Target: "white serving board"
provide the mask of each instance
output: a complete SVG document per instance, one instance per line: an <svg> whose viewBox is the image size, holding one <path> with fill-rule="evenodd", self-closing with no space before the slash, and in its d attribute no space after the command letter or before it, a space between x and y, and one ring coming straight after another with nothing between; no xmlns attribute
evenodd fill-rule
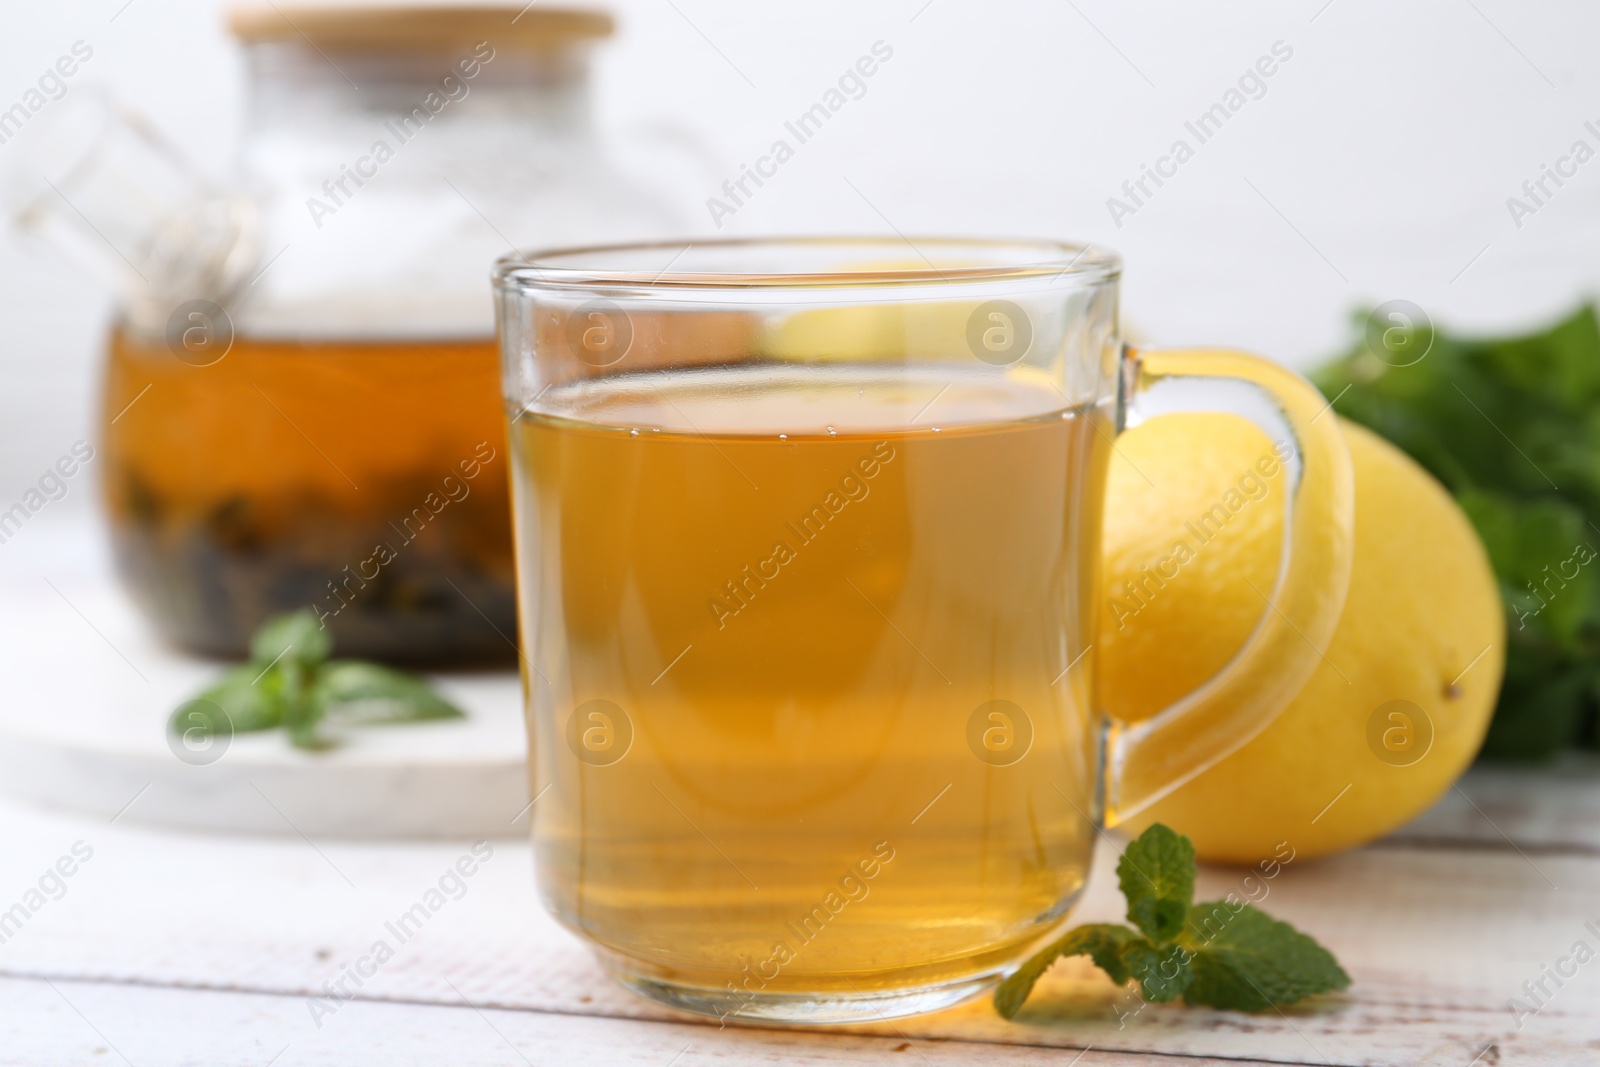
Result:
<svg viewBox="0 0 1600 1067"><path fill-rule="evenodd" d="M104 568L92 535L76 529L28 529L5 547L0 594L0 792L30 801L131 822L324 838L501 837L525 834L527 797L520 687L514 671L431 676L442 692L467 712L467 720L365 728L352 732L340 747L318 754L293 749L280 731L235 736L219 759L202 766L179 759L169 747L165 725L172 710L221 672L222 665L181 654L158 640ZM75 544L40 544L34 536L54 533Z"/></svg>

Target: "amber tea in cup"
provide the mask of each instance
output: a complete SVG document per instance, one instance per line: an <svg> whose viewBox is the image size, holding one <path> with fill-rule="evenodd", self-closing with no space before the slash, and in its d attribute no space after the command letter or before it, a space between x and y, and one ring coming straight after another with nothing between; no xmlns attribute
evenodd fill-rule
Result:
<svg viewBox="0 0 1600 1067"><path fill-rule="evenodd" d="M1142 725L1108 721L1092 700L1098 544L1107 467L1131 401L1173 378L1230 378L1271 398L1296 449L1293 528L1349 522L1349 462L1311 387L1266 362L1227 352L1125 355L1116 328L1117 259L1096 248L1025 242L798 240L578 250L502 260L498 282L511 440L520 615L538 879L547 906L628 986L668 1004L721 1017L821 1022L876 1018L942 1007L987 989L1061 928L1086 879L1098 823L1122 819L1245 741L1267 723L1315 662L1297 633L1330 632L1348 570L1348 536L1322 555L1292 534L1277 607L1226 673L1181 705Z"/></svg>

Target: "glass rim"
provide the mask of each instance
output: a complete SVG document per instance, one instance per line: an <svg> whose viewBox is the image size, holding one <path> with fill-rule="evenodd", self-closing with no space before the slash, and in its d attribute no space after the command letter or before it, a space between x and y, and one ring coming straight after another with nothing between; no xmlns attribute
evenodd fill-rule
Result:
<svg viewBox="0 0 1600 1067"><path fill-rule="evenodd" d="M1025 237L918 236L793 236L652 241L561 247L513 252L497 259L492 276L496 289L516 291L527 289L664 289L680 291L743 291L937 286L965 283L1021 282L1070 277L1080 282L1096 283L1120 278L1122 262L1118 253L1092 243ZM826 270L762 271L673 269L679 258L691 249L719 250L792 249L811 252L828 249L882 252L890 247L910 251L927 265L919 267L869 267ZM1038 257L996 256L992 263L939 266L919 249L924 246L978 253L1032 250ZM662 270L591 265L598 258L658 255L677 251Z"/></svg>

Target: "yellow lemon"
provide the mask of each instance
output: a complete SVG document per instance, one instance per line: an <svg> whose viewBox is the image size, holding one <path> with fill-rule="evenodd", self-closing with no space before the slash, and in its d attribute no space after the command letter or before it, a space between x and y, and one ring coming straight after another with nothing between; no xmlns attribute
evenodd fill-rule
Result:
<svg viewBox="0 0 1600 1067"><path fill-rule="evenodd" d="M790 360L826 362L866 360L900 360L912 355L921 360L957 360L970 358L967 336L970 318L979 306L978 300L849 305L795 311L770 324L762 345L763 352L770 357ZM947 261L937 267L922 259L865 261L849 264L850 269L858 271L932 270L963 265Z"/></svg>
<svg viewBox="0 0 1600 1067"><path fill-rule="evenodd" d="M1355 543L1350 589L1337 629L1305 688L1264 732L1129 822L1130 833L1159 821L1192 838L1200 858L1250 864L1272 857L1283 842L1304 858L1368 842L1416 815L1441 795L1472 760L1483 738L1499 688L1505 646L1504 617L1485 551L1462 511L1436 481L1405 454L1361 426L1342 421L1355 472ZM1234 415L1183 414L1153 419L1120 438L1108 486L1098 664L1101 701L1112 714L1133 721L1151 716L1215 674L1237 650L1267 605L1279 562L1287 476L1274 461L1274 445L1257 427Z"/></svg>

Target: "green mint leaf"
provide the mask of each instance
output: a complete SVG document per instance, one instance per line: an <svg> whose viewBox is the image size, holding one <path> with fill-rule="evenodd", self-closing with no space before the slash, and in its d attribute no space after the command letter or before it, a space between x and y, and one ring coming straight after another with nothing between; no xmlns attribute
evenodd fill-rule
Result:
<svg viewBox="0 0 1600 1067"><path fill-rule="evenodd" d="M351 725L393 723L465 717L461 711L440 696L425 681L403 672L363 661L335 660L323 664L317 671L312 686L312 696L321 702L328 722Z"/></svg>
<svg viewBox="0 0 1600 1067"><path fill-rule="evenodd" d="M1063 937L1032 957L1000 984L993 998L996 1011L1004 1018L1013 1018L1026 1000L1040 976L1061 956L1087 955L1119 985L1127 982L1132 975L1124 961L1124 951L1131 943L1147 944L1136 932L1124 926L1113 924L1091 924L1073 928Z"/></svg>
<svg viewBox="0 0 1600 1067"><path fill-rule="evenodd" d="M1087 955L1118 984L1137 978L1145 1001L1168 1002L1181 996L1187 1004L1253 1012L1294 1003L1308 996L1348 987L1350 979L1331 954L1310 937L1250 906L1219 901L1189 906L1175 938L1146 938L1128 927L1108 923L1078 926L1025 962L996 989L995 1010L1007 1020L1016 1016L1042 974L1061 956ZM1160 927L1171 904L1193 898L1194 854L1191 840L1157 823L1126 849L1118 872L1131 917L1141 917Z"/></svg>
<svg viewBox="0 0 1600 1067"><path fill-rule="evenodd" d="M227 714L233 734L270 729L280 724L285 706L281 675L275 670L266 671L253 664L245 664L230 670L215 682L197 695L196 700L209 701L217 705Z"/></svg>
<svg viewBox="0 0 1600 1067"><path fill-rule="evenodd" d="M433 691L424 680L397 670L358 660L329 660L332 640L311 611L302 611L273 617L261 626L251 644L251 662L234 668L172 714L167 727L173 734L188 737L195 732L218 733L231 724L231 733L284 727L293 746L308 750L323 750L336 744L323 731L323 726L353 726L465 717L463 712Z"/></svg>
<svg viewBox="0 0 1600 1067"><path fill-rule="evenodd" d="M1173 1001L1187 989L1193 978L1188 951L1176 943L1157 947L1142 939L1130 942L1123 948L1122 959L1132 976L1140 982L1141 992L1145 1000L1159 1003Z"/></svg>
<svg viewBox="0 0 1600 1067"><path fill-rule="evenodd" d="M1584 564L1594 558L1600 535L1588 528L1582 510L1557 499L1522 500L1489 490L1471 489L1458 493L1458 501L1483 540L1500 585L1501 594L1508 611L1508 625L1514 640L1536 636L1570 652L1578 649L1581 627L1592 622L1597 570Z"/></svg>
<svg viewBox="0 0 1600 1067"><path fill-rule="evenodd" d="M1117 866L1120 887L1128 905L1127 916L1147 937L1158 943L1172 941L1183 930L1193 898L1195 871L1195 854L1190 840L1160 823L1151 826L1126 848Z"/></svg>
<svg viewBox="0 0 1600 1067"><path fill-rule="evenodd" d="M1555 410L1582 411L1600 399L1600 329L1592 306L1585 305L1541 332L1517 337L1474 342L1481 361L1514 388L1550 401Z"/></svg>
<svg viewBox="0 0 1600 1067"><path fill-rule="evenodd" d="M317 751L332 747L333 742L323 736L319 729L327 710L327 704L313 692L300 692L287 703L284 719L290 742L295 747L307 750Z"/></svg>
<svg viewBox="0 0 1600 1067"><path fill-rule="evenodd" d="M327 659L331 652L331 638L312 611L302 610L269 618L257 631L252 640L250 654L252 661L263 666L291 660L306 668L313 667Z"/></svg>
<svg viewBox="0 0 1600 1067"><path fill-rule="evenodd" d="M1597 674L1594 667L1561 669L1559 665L1547 664L1545 671L1539 671L1542 659L1527 654L1508 664L1500 702L1480 750L1481 756L1508 762L1542 761L1571 746L1581 735L1588 716L1586 710L1600 694L1596 692Z"/></svg>
<svg viewBox="0 0 1600 1067"><path fill-rule="evenodd" d="M1236 906L1220 901L1194 905L1180 944L1191 953L1192 978L1182 994L1185 1003L1251 1012L1292 1004L1308 996L1348 987L1350 979L1331 954L1313 939L1248 904Z"/></svg>

